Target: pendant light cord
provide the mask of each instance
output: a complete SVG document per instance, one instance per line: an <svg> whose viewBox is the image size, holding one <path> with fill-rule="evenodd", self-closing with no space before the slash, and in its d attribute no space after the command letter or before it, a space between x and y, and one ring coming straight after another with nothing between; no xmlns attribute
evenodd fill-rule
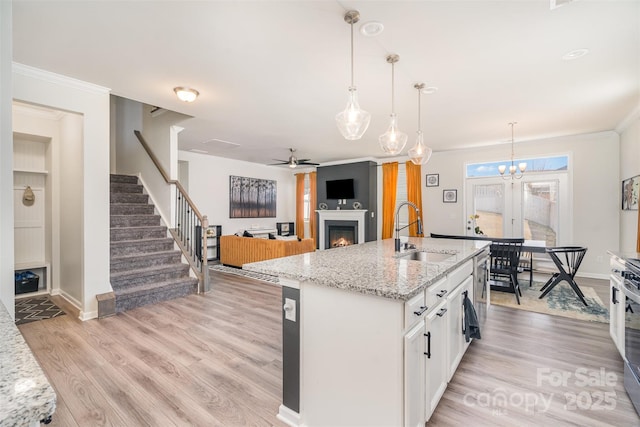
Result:
<svg viewBox="0 0 640 427"><path fill-rule="evenodd" d="M421 132L421 89L417 89L418 93L418 131Z"/></svg>
<svg viewBox="0 0 640 427"><path fill-rule="evenodd" d="M395 64L396 63L392 62L392 104L392 114L395 114L395 108L394 106L395 102L394 83L395 79L394 74L394 70Z"/></svg>
<svg viewBox="0 0 640 427"><path fill-rule="evenodd" d="M353 27L353 23L350 23L351 31L351 87L354 87L354 53L353 55L354 49L354 44Z"/></svg>

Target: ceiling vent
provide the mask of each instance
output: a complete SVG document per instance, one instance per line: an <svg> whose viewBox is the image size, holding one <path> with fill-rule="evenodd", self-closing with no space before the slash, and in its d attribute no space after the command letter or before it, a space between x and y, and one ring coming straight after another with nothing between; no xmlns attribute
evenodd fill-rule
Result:
<svg viewBox="0 0 640 427"><path fill-rule="evenodd" d="M550 10L553 10L558 8L564 5L572 2L577 0L550 0Z"/></svg>

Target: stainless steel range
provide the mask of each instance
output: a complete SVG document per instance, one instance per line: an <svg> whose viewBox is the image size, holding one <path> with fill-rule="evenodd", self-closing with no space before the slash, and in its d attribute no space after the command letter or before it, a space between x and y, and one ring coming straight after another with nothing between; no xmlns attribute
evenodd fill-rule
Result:
<svg viewBox="0 0 640 427"><path fill-rule="evenodd" d="M627 258L625 261L625 271L620 273L624 278L624 284L623 291L626 297L625 318L625 351L624 384L627 392L634 405L636 411L640 416L640 259Z"/></svg>

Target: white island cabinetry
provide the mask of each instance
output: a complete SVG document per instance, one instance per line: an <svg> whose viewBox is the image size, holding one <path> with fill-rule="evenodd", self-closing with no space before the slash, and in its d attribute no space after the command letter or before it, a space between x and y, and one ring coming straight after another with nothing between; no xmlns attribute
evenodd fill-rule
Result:
<svg viewBox="0 0 640 427"><path fill-rule="evenodd" d="M299 353L283 353L283 369L297 365L295 358L299 357L299 382L283 381L284 395L292 394L299 396L299 401L283 401L278 418L293 426L422 426L430 418L467 346L462 329L462 303L464 293L473 301L473 258L487 253L487 242L437 241L430 239L411 239L419 251L449 254L436 262L415 261L402 254L394 253L391 239L244 265L247 270L279 275L284 289L299 289ZM292 325L294 321L283 317L283 326Z"/></svg>

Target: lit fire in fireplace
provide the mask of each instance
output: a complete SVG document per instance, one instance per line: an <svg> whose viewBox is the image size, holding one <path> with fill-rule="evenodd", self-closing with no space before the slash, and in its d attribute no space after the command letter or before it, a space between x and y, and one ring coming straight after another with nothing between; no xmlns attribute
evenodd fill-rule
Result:
<svg viewBox="0 0 640 427"><path fill-rule="evenodd" d="M337 239L334 241L333 241L331 246L334 247L341 247L351 245L353 244L353 241L348 240L343 237Z"/></svg>

